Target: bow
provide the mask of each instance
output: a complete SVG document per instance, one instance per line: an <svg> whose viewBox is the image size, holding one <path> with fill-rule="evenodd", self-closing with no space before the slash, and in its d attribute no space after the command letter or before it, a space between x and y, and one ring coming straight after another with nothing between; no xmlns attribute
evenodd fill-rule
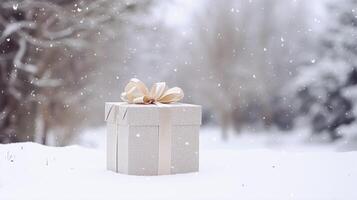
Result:
<svg viewBox="0 0 357 200"><path fill-rule="evenodd" d="M176 102L180 100L185 96L182 89L178 87L168 88L165 82L161 82L155 83L152 87L150 92L144 83L138 79L134 78L126 85L125 90L121 95L121 99L131 104L141 104L164 103L171 103Z"/></svg>

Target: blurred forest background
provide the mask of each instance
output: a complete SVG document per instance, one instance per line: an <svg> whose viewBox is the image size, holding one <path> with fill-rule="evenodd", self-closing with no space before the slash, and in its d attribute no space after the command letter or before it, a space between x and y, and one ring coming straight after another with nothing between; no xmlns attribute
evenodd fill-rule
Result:
<svg viewBox="0 0 357 200"><path fill-rule="evenodd" d="M170 86L181 86L185 92L185 102L200 104L204 107L204 124L220 127L223 139L228 139L232 131L238 134L243 130L283 130L292 135L292 130L308 127L312 135L317 135L332 143L346 136L357 141L357 15L357 0L313 0L200 0L194 1L182 0L4 0L0 3L0 143L31 141L59 146L68 144L81 130L104 125L104 102L109 101L120 101L120 94L130 78L135 77L149 84L165 80Z"/></svg>

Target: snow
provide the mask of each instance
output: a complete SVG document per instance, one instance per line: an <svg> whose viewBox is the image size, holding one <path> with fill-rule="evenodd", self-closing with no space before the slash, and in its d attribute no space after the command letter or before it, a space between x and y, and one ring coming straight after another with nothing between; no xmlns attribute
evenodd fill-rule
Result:
<svg viewBox="0 0 357 200"><path fill-rule="evenodd" d="M131 176L113 173L105 169L105 157L104 128L88 131L80 141L93 148L76 145L65 147L52 147L44 146L34 143L19 143L0 145L0 200L15 199L154 199L271 199L277 200L296 199L349 199L353 200L357 198L355 187L357 183L357 152L337 152L330 146L321 144L314 148L301 148L306 145L303 133L288 137L280 136L280 140L273 139L267 140L265 136L256 133L251 136L245 135L234 137L227 143L223 143L218 136L216 129L202 129L201 136L200 165L200 171L196 173L164 176ZM271 141L275 141L274 146Z"/></svg>

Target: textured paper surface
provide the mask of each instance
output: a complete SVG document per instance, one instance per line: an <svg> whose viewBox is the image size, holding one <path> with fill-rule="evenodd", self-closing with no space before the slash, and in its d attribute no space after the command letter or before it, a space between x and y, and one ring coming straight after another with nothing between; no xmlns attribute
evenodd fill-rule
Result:
<svg viewBox="0 0 357 200"><path fill-rule="evenodd" d="M163 158L171 158L168 167L169 171L161 174L169 174L193 172L198 171L199 165L199 129L201 121L201 106L186 104L171 104L175 106L159 107L155 105L137 105L117 103L107 103L106 105L107 137L107 169L122 173L134 175L158 175L159 169L160 127L159 125L160 119L169 117L171 122L170 127L171 136L165 138L169 140L169 146L160 148L169 148L169 156L165 155ZM152 120L148 120L141 117L137 118L139 122L133 122L135 116L139 116L141 110L146 117L152 116ZM108 115L111 106L112 108L110 115ZM129 120L125 118L131 116ZM192 120L191 124L188 120ZM133 107L133 109L127 109Z"/></svg>
<svg viewBox="0 0 357 200"><path fill-rule="evenodd" d="M173 126L172 133L172 153L171 172L172 174L179 173L185 173L198 171L199 167L199 131L200 127L196 125L192 126Z"/></svg>
<svg viewBox="0 0 357 200"><path fill-rule="evenodd" d="M107 169L113 171L117 172L117 150L116 145L118 140L117 139L117 131L115 130L117 125L113 123L107 123L107 163Z"/></svg>
<svg viewBox="0 0 357 200"><path fill-rule="evenodd" d="M125 164L128 166L128 174L135 175L157 175L158 171L158 142L159 144L158 135L158 126L133 126L129 128L129 138L128 157L128 162L123 164ZM140 137L137 135L140 134Z"/></svg>

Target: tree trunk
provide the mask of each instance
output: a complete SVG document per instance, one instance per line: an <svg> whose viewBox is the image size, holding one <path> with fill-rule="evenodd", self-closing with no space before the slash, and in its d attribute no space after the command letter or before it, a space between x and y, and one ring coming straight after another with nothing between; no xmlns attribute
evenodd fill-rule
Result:
<svg viewBox="0 0 357 200"><path fill-rule="evenodd" d="M47 124L46 120L43 121L45 121L43 125L43 129L41 135L41 144L46 145L47 143L48 126L48 122Z"/></svg>
<svg viewBox="0 0 357 200"><path fill-rule="evenodd" d="M231 123L231 114L228 112L223 112L221 115L221 132L222 140L224 141L228 141L229 137L229 130Z"/></svg>
<svg viewBox="0 0 357 200"><path fill-rule="evenodd" d="M39 104L38 107L36 119L36 123L35 134L37 135L36 139L37 137L36 141L44 145L48 144L47 143L47 138L49 127L49 115L48 106L44 103L42 101L42 104Z"/></svg>

